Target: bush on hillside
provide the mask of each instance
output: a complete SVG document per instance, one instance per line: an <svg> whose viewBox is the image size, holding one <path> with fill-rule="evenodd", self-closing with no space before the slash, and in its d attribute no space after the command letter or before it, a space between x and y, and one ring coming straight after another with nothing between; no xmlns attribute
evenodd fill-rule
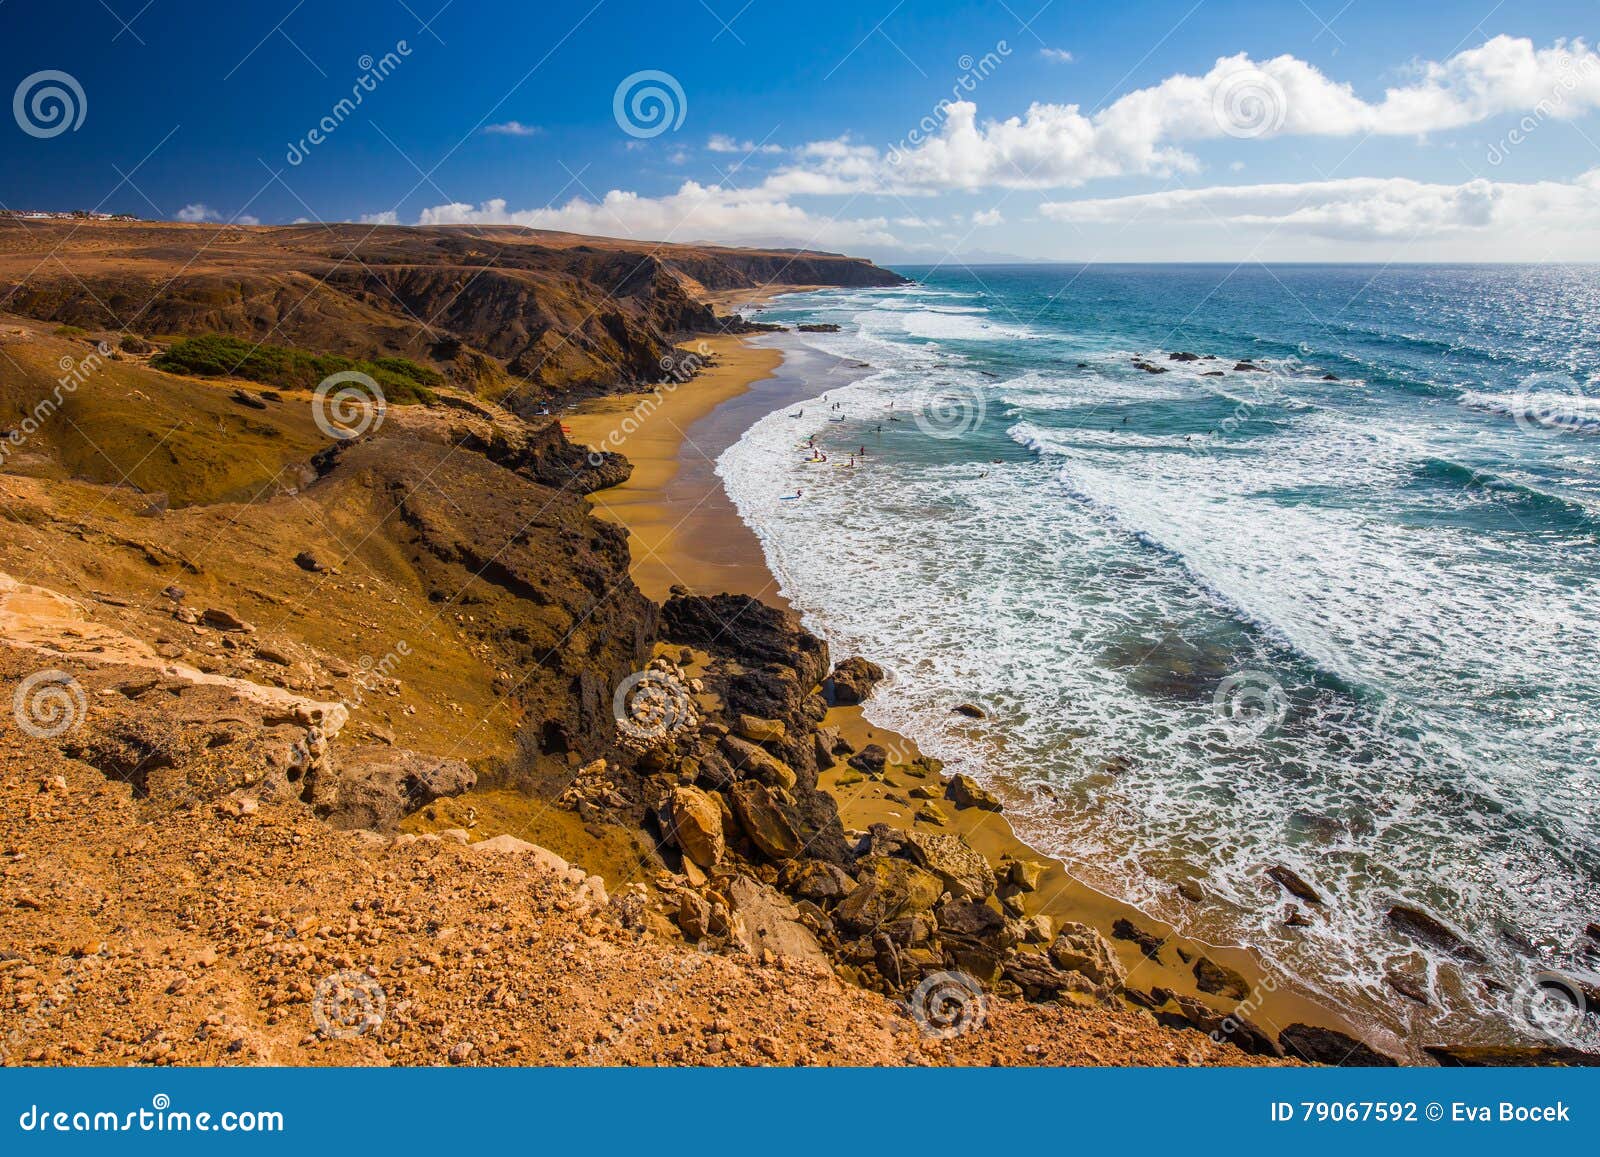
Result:
<svg viewBox="0 0 1600 1157"><path fill-rule="evenodd" d="M235 377L285 389L313 389L330 375L351 370L367 374L378 383L390 404L424 403L436 400L432 388L444 382L440 372L402 357L386 357L370 360L318 354L288 347L253 343L227 335L211 334L182 339L150 362L151 366L168 372L209 377Z"/></svg>

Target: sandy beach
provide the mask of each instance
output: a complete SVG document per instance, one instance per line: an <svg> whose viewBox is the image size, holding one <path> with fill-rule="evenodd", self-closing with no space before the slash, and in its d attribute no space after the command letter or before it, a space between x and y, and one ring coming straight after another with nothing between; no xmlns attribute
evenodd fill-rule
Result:
<svg viewBox="0 0 1600 1157"><path fill-rule="evenodd" d="M582 403L564 419L573 441L619 449L635 464L629 482L591 496L596 512L625 526L630 531L634 578L647 596L661 601L676 583L699 595L728 590L785 606L756 536L740 518L714 471L715 457L765 414L819 392L815 375L839 372L839 364L823 365L818 354L781 339L712 339L710 367L689 383L653 393L609 396ZM867 721L861 707L834 707L823 725L838 728L856 749L875 742L890 751L890 765L882 777L865 777L842 763L823 773L819 784L835 796L846 829L862 831L880 822L899 829L957 833L995 866L1020 859L1044 867L1036 888L1012 900L1023 917L1045 916L1057 928L1068 922L1088 923L1111 941L1128 973L1128 988L1138 993L1161 992L1217 1003L1216 983L1201 976L1198 962L1211 960L1246 983L1251 995L1235 1009L1237 1016L1275 1035L1295 1023L1328 1027L1356 1036L1394 1055L1417 1055L1414 1046L1364 1030L1294 987L1286 978L1270 975L1246 948L1211 945L1180 936L1174 928L1079 882L1061 865L1022 843L1001 812L952 806L912 741ZM629 415L639 415L636 429L618 444L608 440ZM1157 948L1153 959L1138 941Z"/></svg>

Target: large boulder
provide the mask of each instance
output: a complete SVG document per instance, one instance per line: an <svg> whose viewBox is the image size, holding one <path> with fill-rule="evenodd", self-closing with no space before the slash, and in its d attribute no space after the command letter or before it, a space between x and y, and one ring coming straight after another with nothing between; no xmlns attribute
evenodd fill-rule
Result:
<svg viewBox="0 0 1600 1157"><path fill-rule="evenodd" d="M741 826L752 842L767 857L777 860L791 859L800 852L801 842L794 826L763 783L753 780L744 780L734 785L729 794L732 809Z"/></svg>
<svg viewBox="0 0 1600 1157"><path fill-rule="evenodd" d="M973 808L989 811L998 812L1002 811L1002 805L996 797L978 784L971 777L964 774L957 774L951 779L946 792L947 798L953 801L958 809Z"/></svg>
<svg viewBox="0 0 1600 1157"><path fill-rule="evenodd" d="M725 847L721 808L709 793L692 786L677 786L668 795L666 811L666 833L687 857L703 868L710 868L721 860Z"/></svg>
<svg viewBox="0 0 1600 1157"><path fill-rule="evenodd" d="M1047 999L1068 991L1102 996L1102 991L1080 972L1061 969L1045 954L1030 952L1017 952L1007 957L1002 967L1002 976L1022 988L1026 997L1032 1000Z"/></svg>
<svg viewBox="0 0 1600 1157"><path fill-rule="evenodd" d="M915 861L938 877L953 898L968 900L983 900L996 889L995 876L987 861L959 836L939 833L931 833L913 829L905 834L906 845Z"/></svg>
<svg viewBox="0 0 1600 1157"><path fill-rule="evenodd" d="M773 889L747 876L740 875L734 878L726 891L733 915L731 939L758 957L764 952L808 963L825 970L831 970L830 962L813 933L800 922L798 910Z"/></svg>
<svg viewBox="0 0 1600 1157"><path fill-rule="evenodd" d="M937 877L903 860L884 857L869 857L859 875L857 887L840 902L834 913L835 919L847 928L860 932L872 932L890 921L928 911L938 902L943 889Z"/></svg>
<svg viewBox="0 0 1600 1157"><path fill-rule="evenodd" d="M797 779L795 772L786 764L756 744L732 735L721 737L719 747L731 765L737 777L755 777L775 787L792 788L796 785Z"/></svg>
<svg viewBox="0 0 1600 1157"><path fill-rule="evenodd" d="M836 665L830 677L827 690L832 703L843 706L858 705L868 697L876 684L884 678L884 672L881 667L861 657L850 657Z"/></svg>
<svg viewBox="0 0 1600 1157"><path fill-rule="evenodd" d="M1115 951L1096 929L1081 923L1070 922L1063 924L1047 950L1051 960L1063 970L1081 973L1095 984L1117 989L1123 986L1126 974Z"/></svg>
<svg viewBox="0 0 1600 1157"><path fill-rule="evenodd" d="M740 714L737 719L737 734L744 739L759 744L771 743L780 744L787 740L787 728L782 720L766 719L747 714Z"/></svg>
<svg viewBox="0 0 1600 1157"><path fill-rule="evenodd" d="M850 766L870 776L877 776L883 773L888 763L888 752L883 746L873 743L865 746L847 761Z"/></svg>

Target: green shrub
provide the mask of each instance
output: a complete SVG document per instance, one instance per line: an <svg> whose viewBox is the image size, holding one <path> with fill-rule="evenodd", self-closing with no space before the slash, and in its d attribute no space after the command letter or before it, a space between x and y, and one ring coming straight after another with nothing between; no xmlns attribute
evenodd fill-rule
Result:
<svg viewBox="0 0 1600 1157"><path fill-rule="evenodd" d="M285 389L313 389L331 374L350 371L365 373L376 381L390 404L428 403L437 399L432 389L445 380L438 371L405 358L392 356L369 360L313 353L288 347L254 343L227 335L211 334L179 340L149 364L164 371L195 376L231 376Z"/></svg>
<svg viewBox="0 0 1600 1157"><path fill-rule="evenodd" d="M55 328L53 332L54 336L65 338L78 338L86 336L88 331L85 329L76 325L64 324Z"/></svg>

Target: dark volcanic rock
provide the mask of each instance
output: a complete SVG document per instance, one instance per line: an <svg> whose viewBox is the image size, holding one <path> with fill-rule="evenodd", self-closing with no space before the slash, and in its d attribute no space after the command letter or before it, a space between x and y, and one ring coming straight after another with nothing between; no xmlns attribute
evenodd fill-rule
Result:
<svg viewBox="0 0 1600 1157"><path fill-rule="evenodd" d="M953 776L947 788L947 797L954 802L958 809L975 808L987 811L998 812L1002 811L1002 806L997 798L964 773Z"/></svg>
<svg viewBox="0 0 1600 1157"><path fill-rule="evenodd" d="M1600 1067L1600 1054L1559 1046L1513 1047L1424 1046L1424 1050L1443 1067Z"/></svg>
<svg viewBox="0 0 1600 1157"><path fill-rule="evenodd" d="M1115 938L1130 941L1136 944L1147 959L1160 962L1160 949L1163 943L1162 939L1138 927L1126 918L1119 918L1114 924L1112 933Z"/></svg>
<svg viewBox="0 0 1600 1157"><path fill-rule="evenodd" d="M868 697L876 684L884 678L884 671L880 666L860 657L853 657L842 661L835 666L825 690L833 704L847 706L860 704Z"/></svg>
<svg viewBox="0 0 1600 1157"><path fill-rule="evenodd" d="M1398 1061L1337 1030L1297 1022L1285 1028L1279 1035L1279 1042L1285 1055L1323 1065L1341 1067L1396 1067Z"/></svg>
<svg viewBox="0 0 1600 1157"><path fill-rule="evenodd" d="M888 752L879 744L868 744L847 761L850 766L868 775L881 775L887 766Z"/></svg>
<svg viewBox="0 0 1600 1157"><path fill-rule="evenodd" d="M1267 1033L1247 1019L1215 1010L1201 1000L1181 994L1166 993L1168 997L1181 1011L1175 1014L1164 1010L1156 1013L1157 1022L1173 1027L1187 1027L1210 1035L1214 1040L1230 1042L1247 1053L1264 1056L1282 1056L1277 1045Z"/></svg>
<svg viewBox="0 0 1600 1157"><path fill-rule="evenodd" d="M1286 891L1309 904L1320 905L1324 902L1319 893L1306 881L1290 868L1282 865L1274 865L1267 870L1268 876L1281 885Z"/></svg>
<svg viewBox="0 0 1600 1157"><path fill-rule="evenodd" d="M1397 903L1388 910L1387 918L1395 928L1414 939L1432 946L1468 962L1486 964L1486 958L1481 950L1470 944L1458 933L1430 914L1418 908Z"/></svg>
<svg viewBox="0 0 1600 1157"><path fill-rule="evenodd" d="M1199 990L1209 994L1221 995L1233 1000L1242 1001L1248 998L1251 990L1248 981L1236 971L1202 956L1195 962L1193 970Z"/></svg>

